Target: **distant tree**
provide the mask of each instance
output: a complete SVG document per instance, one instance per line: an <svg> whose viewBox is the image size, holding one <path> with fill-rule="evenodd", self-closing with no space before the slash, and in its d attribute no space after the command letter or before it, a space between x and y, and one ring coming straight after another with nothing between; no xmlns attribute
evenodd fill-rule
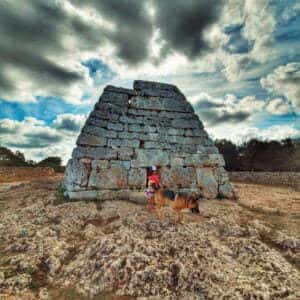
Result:
<svg viewBox="0 0 300 300"><path fill-rule="evenodd" d="M15 153L9 149L5 147L1 147L0 145L0 166L15 166L19 167L24 166L28 166L28 165L25 159L24 154L18 151Z"/></svg>
<svg viewBox="0 0 300 300"><path fill-rule="evenodd" d="M239 154L238 147L230 141L223 139L219 140L215 140L215 144L219 150L219 151L223 156L226 163L226 169L231 171L232 170L239 170L240 168Z"/></svg>
<svg viewBox="0 0 300 300"><path fill-rule="evenodd" d="M53 168L56 172L62 172L64 171L64 167L62 165L62 161L60 157L59 157L51 156L53 157L48 157L45 159L36 164L36 166L43 167L49 167Z"/></svg>

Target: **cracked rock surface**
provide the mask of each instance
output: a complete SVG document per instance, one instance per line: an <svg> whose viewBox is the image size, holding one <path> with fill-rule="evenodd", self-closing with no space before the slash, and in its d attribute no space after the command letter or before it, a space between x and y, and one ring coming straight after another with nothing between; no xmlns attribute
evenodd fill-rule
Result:
<svg viewBox="0 0 300 300"><path fill-rule="evenodd" d="M148 212L144 206L124 201L87 202L65 202L57 191L57 186L60 178L50 179L10 185L0 185L0 299L168 299L296 299L300 297L299 291L300 225L299 192L286 189L260 186L260 192L254 193L256 185L236 184L235 187L240 198L237 202L226 200L203 200L200 205L201 215L184 212L183 222L176 225L174 212L167 208L163 208L162 219L158 219L156 214ZM273 209L278 195L285 200L284 210L281 202L277 206L279 213L270 213L263 208L267 206L269 199L273 197L272 205ZM261 205L264 193L268 196L265 206Z"/></svg>

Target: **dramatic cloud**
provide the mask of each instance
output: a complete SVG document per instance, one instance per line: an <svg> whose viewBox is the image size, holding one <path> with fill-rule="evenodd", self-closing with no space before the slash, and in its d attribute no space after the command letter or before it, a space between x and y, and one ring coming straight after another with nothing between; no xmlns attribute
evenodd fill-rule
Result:
<svg viewBox="0 0 300 300"><path fill-rule="evenodd" d="M222 99L214 99L210 96L206 94L202 93L197 99L194 105L195 110L199 115L202 120L209 126L215 126L221 123L232 123L230 124L240 123L247 120L256 113L261 111L265 105L264 102L257 99L253 96L249 96L239 99L233 95L227 95Z"/></svg>
<svg viewBox="0 0 300 300"><path fill-rule="evenodd" d="M270 74L268 76L261 79L261 84L263 87L277 95L284 95L288 99L295 109L297 109L300 113L300 63L290 63L283 66L277 68Z"/></svg>
<svg viewBox="0 0 300 300"><path fill-rule="evenodd" d="M161 37L165 44L163 50L163 51L168 53L174 51L178 51L183 53L188 57L192 59L198 56L207 48L207 44L203 36L204 31L207 27L215 22L220 14L222 1L214 0L209 1L199 0L188 0L184 1L178 0L173 0L171 1L154 1L155 5L155 19L156 25L159 29Z"/></svg>
<svg viewBox="0 0 300 300"><path fill-rule="evenodd" d="M53 123L53 126L58 129L65 130L73 132L77 132L80 130L84 123L86 118L86 116L82 115L64 114L62 114L58 116L57 117Z"/></svg>
<svg viewBox="0 0 300 300"><path fill-rule="evenodd" d="M233 126L229 124L224 124L214 127L208 129L208 133L215 139L220 139L225 138L234 142L240 144L254 138L262 140L280 140L288 138L299 138L300 134L300 130L296 128L292 125L274 125L267 128L259 128L246 124L236 124ZM226 133L226 135L223 134Z"/></svg>
<svg viewBox="0 0 300 300"><path fill-rule="evenodd" d="M84 116L74 116L66 114L58 116L52 125L46 125L43 121L33 118L26 118L22 121L16 121L8 119L4 119L0 120L0 142L1 146L12 148L12 150L19 150L24 153L27 159L39 160L48 156L61 156L64 162L70 157L71 152L79 131L79 124L83 124ZM74 130L76 126L78 130Z"/></svg>
<svg viewBox="0 0 300 300"><path fill-rule="evenodd" d="M282 115L290 113L292 111L290 105L285 101L281 98L276 98L274 99L273 99L266 104L266 111L274 115Z"/></svg>
<svg viewBox="0 0 300 300"><path fill-rule="evenodd" d="M115 47L117 52L118 57L131 64L136 64L148 58L149 54L149 42L153 31L153 27L149 13L145 1L135 0L128 1L126 0L113 1L109 0L88 0L84 1L78 0L74 0L71 2L81 7L89 6L92 10L96 10L100 18L105 18L108 22L112 22L114 26L113 26L112 30L107 29L103 32L109 39Z"/></svg>

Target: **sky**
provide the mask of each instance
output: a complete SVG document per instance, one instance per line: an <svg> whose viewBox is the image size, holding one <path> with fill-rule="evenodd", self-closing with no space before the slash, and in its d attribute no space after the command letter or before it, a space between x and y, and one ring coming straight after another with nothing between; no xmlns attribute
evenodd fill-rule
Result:
<svg viewBox="0 0 300 300"><path fill-rule="evenodd" d="M131 88L134 79L150 80L176 84L191 103L213 139L225 138L239 144L253 138L264 140L275 140L300 137L300 2L296 0L184 0L84 0L1 0L0 8L0 145L25 153L26 158L38 161L48 156L61 156L64 162L69 159L77 137L87 117L107 84Z"/></svg>

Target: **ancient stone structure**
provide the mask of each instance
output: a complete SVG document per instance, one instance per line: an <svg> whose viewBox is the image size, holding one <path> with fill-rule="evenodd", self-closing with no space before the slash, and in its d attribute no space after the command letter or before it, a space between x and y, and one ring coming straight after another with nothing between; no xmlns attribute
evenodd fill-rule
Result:
<svg viewBox="0 0 300 300"><path fill-rule="evenodd" d="M232 198L232 189L227 174L224 169L224 160L204 129L202 124L195 113L192 106L176 86L167 84L143 81L135 81L133 90L111 86L107 86L88 118L77 140L77 144L67 165L65 175L65 184L68 196L74 199L97 199L101 200L118 199L125 199L135 201L141 201L145 198L144 193L147 177L147 167L155 165L160 167L161 180L162 186L179 191L191 192L206 198L225 197Z"/></svg>

